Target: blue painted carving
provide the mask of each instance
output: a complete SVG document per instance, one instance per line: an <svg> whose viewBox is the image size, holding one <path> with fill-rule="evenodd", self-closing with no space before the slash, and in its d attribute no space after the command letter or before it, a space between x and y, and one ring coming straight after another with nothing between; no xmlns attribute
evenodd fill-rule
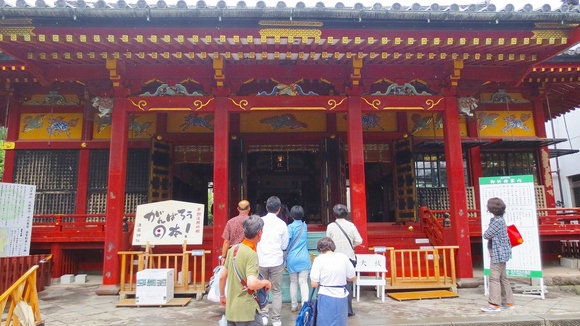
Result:
<svg viewBox="0 0 580 326"><path fill-rule="evenodd" d="M379 91L371 94L372 95L385 96L385 95L408 96L428 96L432 94L425 91L418 93L416 89L412 84L408 83L401 85L396 83L392 83L383 94Z"/></svg>
<svg viewBox="0 0 580 326"><path fill-rule="evenodd" d="M413 122L414 123L413 128L411 133L414 134L419 131L422 130L427 130L425 131L431 130L431 124L433 120L433 117L429 116L425 117L421 117L421 115L417 114L412 114L411 118Z"/></svg>
<svg viewBox="0 0 580 326"><path fill-rule="evenodd" d="M503 119L506 123L506 127L502 128L502 132L505 133L513 129L520 129L526 131L530 131L530 129L526 126L525 121L529 120L530 119L532 115L528 113L523 113L520 115L520 119L516 119L516 115L509 115Z"/></svg>
<svg viewBox="0 0 580 326"><path fill-rule="evenodd" d="M376 114L364 114L362 117L362 126L364 130L369 130L373 128L378 128L383 131L386 130L379 124L381 117Z"/></svg>
<svg viewBox="0 0 580 326"><path fill-rule="evenodd" d="M213 131L214 130L213 119L214 121L214 116L213 114L209 114L202 117L197 114L188 114L188 115L184 117L184 123L180 125L180 128L184 131L190 127L199 126Z"/></svg>
<svg viewBox="0 0 580 326"><path fill-rule="evenodd" d="M489 127L493 127L497 126L495 121L499 118L499 114L495 113L486 113L484 112L477 115L478 121L478 127L480 131L484 130L485 129L489 126Z"/></svg>
<svg viewBox="0 0 580 326"><path fill-rule="evenodd" d="M261 119L259 123L265 124L269 124L275 131L283 127L290 129L306 128L308 127L307 123L300 121L292 114L285 114L281 115L277 115L266 118Z"/></svg>
<svg viewBox="0 0 580 326"><path fill-rule="evenodd" d="M175 84L175 86L170 86L167 84L161 84L154 93L145 92L139 96L202 96L204 95L195 91L191 93L188 93L186 88L180 84Z"/></svg>
<svg viewBox="0 0 580 326"><path fill-rule="evenodd" d="M304 96L318 96L318 94L311 91L304 93L302 89L298 84L294 83L289 85L280 83L274 87L270 93L265 92L267 91L258 92L257 96L299 96L297 95Z"/></svg>
<svg viewBox="0 0 580 326"><path fill-rule="evenodd" d="M49 93L44 99L42 102L35 102L27 103L27 105L52 105L67 106L78 105L78 103L72 102L68 102L64 96L60 94L56 91L49 91Z"/></svg>

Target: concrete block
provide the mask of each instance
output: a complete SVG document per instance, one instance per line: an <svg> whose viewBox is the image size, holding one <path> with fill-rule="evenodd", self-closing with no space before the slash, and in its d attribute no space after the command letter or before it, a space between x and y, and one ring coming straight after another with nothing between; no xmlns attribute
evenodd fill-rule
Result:
<svg viewBox="0 0 580 326"><path fill-rule="evenodd" d="M61 276L60 281L61 284L69 284L74 282L75 278L73 274L66 274Z"/></svg>
<svg viewBox="0 0 580 326"><path fill-rule="evenodd" d="M562 257L561 259L560 257L560 265L567 268L576 269L578 268L578 259Z"/></svg>
<svg viewBox="0 0 580 326"><path fill-rule="evenodd" d="M83 284L87 282L87 274L79 274L75 276L75 283L79 283Z"/></svg>
<svg viewBox="0 0 580 326"><path fill-rule="evenodd" d="M182 271L178 272L178 285L183 285L182 280ZM188 276L187 281L188 283L186 284L191 284L192 282L192 276L191 271L188 271Z"/></svg>

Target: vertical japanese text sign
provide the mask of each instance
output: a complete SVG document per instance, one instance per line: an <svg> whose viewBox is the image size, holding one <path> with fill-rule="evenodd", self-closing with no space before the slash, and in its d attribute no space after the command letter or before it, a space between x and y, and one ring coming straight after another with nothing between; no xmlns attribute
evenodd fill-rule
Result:
<svg viewBox="0 0 580 326"><path fill-rule="evenodd" d="M506 263L508 276L517 277L542 278L542 273L538 224L535 195L534 179L532 175L518 175L514 176L480 177L480 198L482 234L486 230L493 215L486 210L488 199L495 197L501 198L506 203L506 211L504 217L507 225L515 224L524 239L524 243L512 249L512 258ZM487 246L487 239L483 240L484 275L489 275L490 263L490 255Z"/></svg>
<svg viewBox="0 0 580 326"><path fill-rule="evenodd" d="M4 183L0 183L0 257L19 256L25 256L29 255L30 249L31 235L34 207L36 185L28 185Z"/></svg>
<svg viewBox="0 0 580 326"><path fill-rule="evenodd" d="M202 244L203 234L204 204L200 204L171 200L166 201L156 202L137 206L132 245L158 244L163 245L180 245L186 242L189 244Z"/></svg>

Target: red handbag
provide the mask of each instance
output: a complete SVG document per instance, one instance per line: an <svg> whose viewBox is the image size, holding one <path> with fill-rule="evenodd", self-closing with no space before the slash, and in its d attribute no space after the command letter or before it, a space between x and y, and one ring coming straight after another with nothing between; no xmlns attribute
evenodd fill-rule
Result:
<svg viewBox="0 0 580 326"><path fill-rule="evenodd" d="M507 231L510 242L512 246L513 247L517 246L523 243L525 241L524 240L519 231L515 225L511 225L507 226Z"/></svg>

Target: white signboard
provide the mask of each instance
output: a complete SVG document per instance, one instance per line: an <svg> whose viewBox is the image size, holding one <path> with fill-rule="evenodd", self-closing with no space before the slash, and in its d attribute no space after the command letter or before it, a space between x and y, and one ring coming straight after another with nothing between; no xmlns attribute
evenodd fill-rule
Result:
<svg viewBox="0 0 580 326"><path fill-rule="evenodd" d="M132 245L154 245L158 244L163 245L180 245L186 242L189 244L202 244L203 234L204 205L195 203L171 200L167 201L146 204L137 206Z"/></svg>
<svg viewBox="0 0 580 326"><path fill-rule="evenodd" d="M29 255L34 207L36 185L28 185L4 183L0 183L0 257L19 256L25 256Z"/></svg>
<svg viewBox="0 0 580 326"><path fill-rule="evenodd" d="M523 244L512 248L512 258L506 263L508 277L543 278L542 271L538 225L535 195L534 180L532 175L519 175L515 176L480 177L480 199L482 235L488 227L490 219L494 216L486 210L487 200L494 197L502 198L506 205L506 211L504 218L508 226L514 224L520 232L524 240ZM487 246L487 240L483 238L484 275L488 276L490 269L490 255Z"/></svg>

